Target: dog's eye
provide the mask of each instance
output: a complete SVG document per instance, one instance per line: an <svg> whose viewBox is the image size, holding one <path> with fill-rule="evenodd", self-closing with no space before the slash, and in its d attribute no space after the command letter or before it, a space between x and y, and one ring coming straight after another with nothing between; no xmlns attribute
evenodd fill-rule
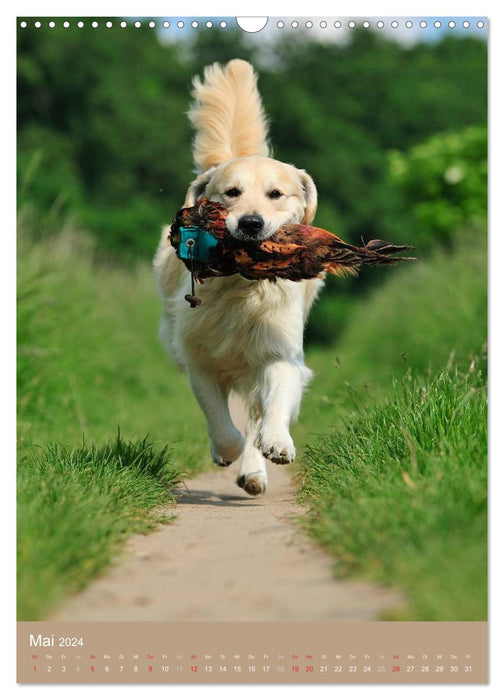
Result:
<svg viewBox="0 0 504 700"><path fill-rule="evenodd" d="M271 199L277 199L281 197L283 195L282 194L279 190L275 189L274 189L269 192L268 192L267 196Z"/></svg>
<svg viewBox="0 0 504 700"><path fill-rule="evenodd" d="M234 187L229 189L224 193L224 194L229 197L233 198L237 197L241 195L241 191L238 188Z"/></svg>

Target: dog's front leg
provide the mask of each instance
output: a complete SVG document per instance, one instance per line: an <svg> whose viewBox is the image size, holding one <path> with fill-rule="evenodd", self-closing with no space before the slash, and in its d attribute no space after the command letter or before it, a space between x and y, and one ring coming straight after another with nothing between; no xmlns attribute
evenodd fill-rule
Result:
<svg viewBox="0 0 504 700"><path fill-rule="evenodd" d="M193 367L187 367L189 382L199 404L206 417L208 434L210 439L210 446L213 461L220 466L227 466L237 459L243 451L244 439L233 423L229 410L227 393L220 385L214 377L199 368Z"/></svg>
<svg viewBox="0 0 504 700"><path fill-rule="evenodd" d="M262 416L256 440L256 444L264 456L276 463L289 463L294 461L296 453L293 441L289 431L290 423L296 419L299 411L303 388L311 375L310 371L301 363L285 361L278 361L270 364L264 369L259 394L259 409Z"/></svg>
<svg viewBox="0 0 504 700"><path fill-rule="evenodd" d="M257 495L266 491L267 483L267 477L266 462L261 451L256 444L259 426L259 420L251 415L248 420L245 431L245 443L241 462L237 478L236 483L248 493L252 495Z"/></svg>

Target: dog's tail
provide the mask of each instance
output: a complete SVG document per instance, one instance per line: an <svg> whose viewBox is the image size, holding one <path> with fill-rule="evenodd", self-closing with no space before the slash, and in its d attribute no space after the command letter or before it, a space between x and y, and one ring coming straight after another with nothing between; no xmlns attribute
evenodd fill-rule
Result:
<svg viewBox="0 0 504 700"><path fill-rule="evenodd" d="M257 77L251 65L244 60L234 59L223 67L217 63L205 67L203 83L198 77L193 81L195 101L189 112L189 117L196 130L193 151L195 163L202 171L233 158L255 154L268 156L269 152L267 123L257 85Z"/></svg>

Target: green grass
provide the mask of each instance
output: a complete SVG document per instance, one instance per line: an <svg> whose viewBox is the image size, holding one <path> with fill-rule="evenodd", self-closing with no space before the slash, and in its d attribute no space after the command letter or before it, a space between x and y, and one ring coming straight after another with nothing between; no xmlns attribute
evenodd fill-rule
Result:
<svg viewBox="0 0 504 700"><path fill-rule="evenodd" d="M299 443L309 442L312 436L334 428L359 405L365 405L370 399L379 400L388 396L393 379L401 378L407 369L422 373L441 370L450 355L454 362L465 362L475 355L481 358L480 367L485 371L487 326L486 250L483 234L471 230L460 233L458 243L453 250L438 249L429 257L391 269L379 269L374 272L384 275L383 284L370 296L354 303L348 324L340 341L332 347L311 347L307 353L307 363L315 372L315 378L308 388L302 407L299 425L295 428Z"/></svg>
<svg viewBox="0 0 504 700"><path fill-rule="evenodd" d="M486 452L487 445L486 414L486 382L474 362L465 373L455 367L424 378L407 373L404 380L394 382L393 390L385 401L360 405L345 426L313 441L307 449L300 476L302 497L312 507L305 527L335 555L339 571L373 578L404 591L409 602L408 609L400 613L407 619L430 620L483 620L486 615Z"/></svg>
<svg viewBox="0 0 504 700"><path fill-rule="evenodd" d="M431 257L392 271L388 279L372 296L356 304L340 344L331 349L311 348L307 363L317 372L304 400L296 435L299 448L306 447L299 474L302 485L300 496L310 507L307 530L334 554L337 572L378 579L399 589L405 595L406 607L400 614L408 619L484 619L486 587L486 261L483 238L469 232L460 236L459 244L452 250L437 250Z"/></svg>
<svg viewBox="0 0 504 700"><path fill-rule="evenodd" d="M188 387L186 377L166 358L157 337L160 308L149 265L126 269L96 261L92 245L82 236L68 229L52 239L36 242L21 229L18 245L18 411L19 619L41 619L69 594L83 587L112 560L126 536L150 529L158 520L151 510L169 502L178 474L186 474L211 464L204 420ZM118 429L125 438L117 440Z"/></svg>
<svg viewBox="0 0 504 700"><path fill-rule="evenodd" d="M132 534L148 532L166 519L154 510L172 501L172 490L182 476L170 464L168 448L155 446L148 440L125 441L118 435L116 439L99 448L82 443L78 447L56 444L25 451L18 472L18 620L43 619L65 596L82 588L113 559L123 541Z"/></svg>
<svg viewBox="0 0 504 700"><path fill-rule="evenodd" d="M368 297L354 302L344 334L335 347L310 347L306 361L317 373L306 394L294 433L299 454L307 452L300 469L301 497L309 506L308 531L334 554L338 571L389 582L404 593L409 606L400 614L411 619L483 619L485 612L485 391L486 263L483 242L473 234L464 236L452 251L438 251L429 258L386 272L385 282ZM170 501L177 477L211 466L204 418L187 386L187 379L167 360L157 338L160 307L148 264L125 268L96 258L94 246L69 228L54 238L36 242L24 231L22 216L18 250L18 299L19 619L42 619L70 592L80 589L113 560L126 536L155 527L159 506Z"/></svg>
<svg viewBox="0 0 504 700"><path fill-rule="evenodd" d="M120 427L122 435L133 437L151 436L152 440L170 444L173 465L186 472L201 469L211 464L204 419L187 385L187 379L166 356L157 336L161 308L150 266L145 263L131 269L93 261L93 249L82 236L64 230L61 235L35 244L27 235L20 234L18 248L18 430L20 450L26 444L44 445L51 441L78 444L82 439L99 444L112 438Z"/></svg>
<svg viewBox="0 0 504 700"><path fill-rule="evenodd" d="M437 249L431 255L393 269L371 298L363 300L345 331L340 347L342 361L365 381L389 383L390 377L401 375L406 365L421 371L439 368L444 365L449 354L454 352L454 359L463 361L472 354L480 353L487 334L486 245L481 231L468 230L461 233L453 250Z"/></svg>

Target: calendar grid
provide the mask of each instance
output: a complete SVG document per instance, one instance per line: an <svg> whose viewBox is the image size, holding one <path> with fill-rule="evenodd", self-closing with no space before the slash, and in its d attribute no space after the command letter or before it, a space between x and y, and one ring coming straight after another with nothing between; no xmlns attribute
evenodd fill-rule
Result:
<svg viewBox="0 0 504 700"><path fill-rule="evenodd" d="M487 683L486 653L487 643L487 623L481 622L267 623L85 623L19 622L18 627L18 682L23 683L227 683L366 683Z"/></svg>

